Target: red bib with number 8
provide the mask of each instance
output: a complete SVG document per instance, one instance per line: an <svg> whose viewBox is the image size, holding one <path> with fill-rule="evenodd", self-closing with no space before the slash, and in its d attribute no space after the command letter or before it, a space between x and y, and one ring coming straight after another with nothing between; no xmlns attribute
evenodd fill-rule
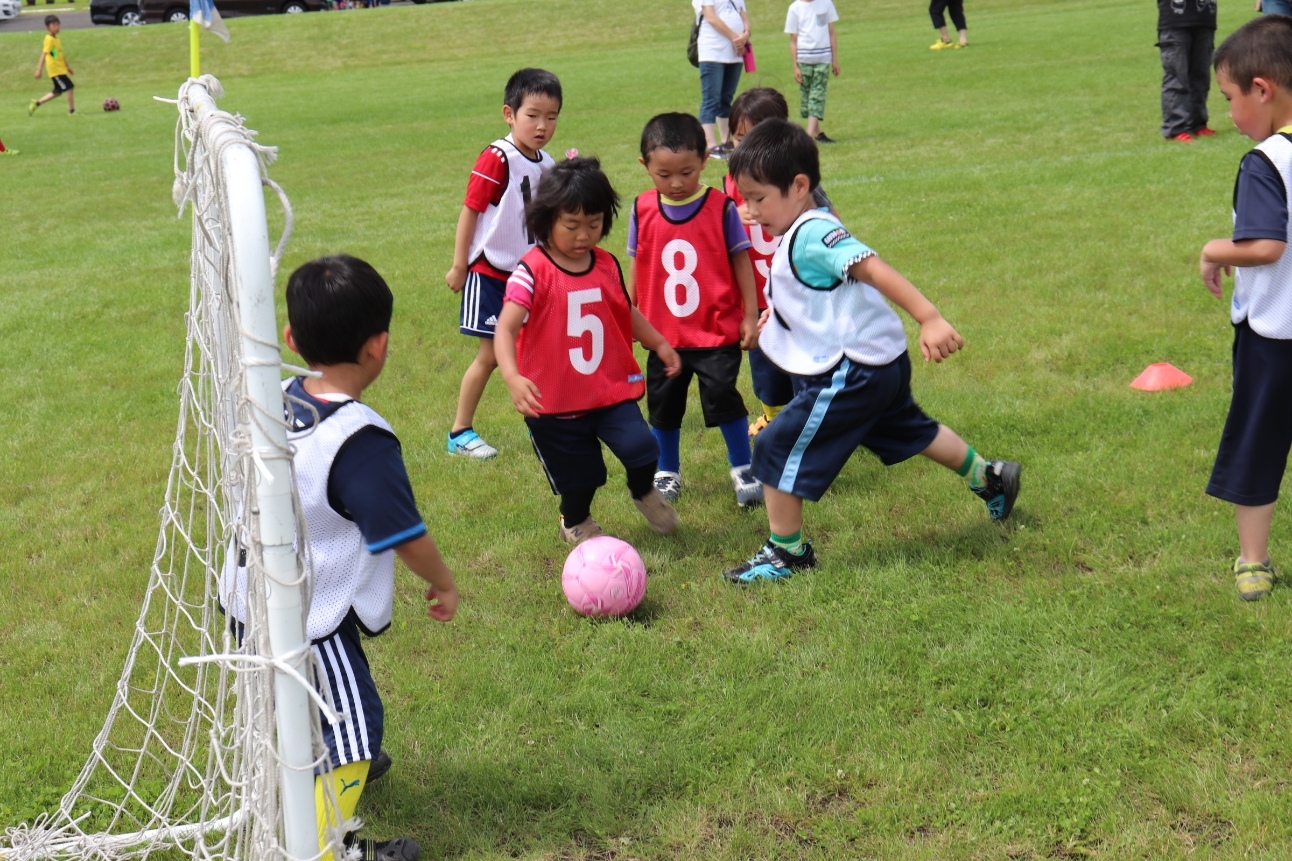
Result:
<svg viewBox="0 0 1292 861"><path fill-rule="evenodd" d="M680 349L721 347L739 343L743 304L727 250L724 220L728 196L714 189L707 189L701 205L689 219L674 222L663 211L658 190L647 191L636 199L637 247L635 259L635 280L639 310L673 347Z"/></svg>
<svg viewBox="0 0 1292 861"><path fill-rule="evenodd" d="M526 253L518 265L533 276L532 307L517 340L517 363L520 374L536 384L541 394L540 414L559 415L585 412L640 398L644 395L644 378L633 352L631 308L616 257L602 249L592 248L593 266L585 273L575 274L558 267L540 246Z"/></svg>

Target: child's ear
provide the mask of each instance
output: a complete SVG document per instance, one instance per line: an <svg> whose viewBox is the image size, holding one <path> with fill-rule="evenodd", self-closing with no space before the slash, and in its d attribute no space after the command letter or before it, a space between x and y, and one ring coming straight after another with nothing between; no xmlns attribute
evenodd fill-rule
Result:
<svg viewBox="0 0 1292 861"><path fill-rule="evenodd" d="M510 105L504 104L502 108L502 114L503 118L508 125L513 125L515 121L515 114Z"/></svg>
<svg viewBox="0 0 1292 861"><path fill-rule="evenodd" d="M1254 77L1251 84L1252 88L1259 88L1260 92L1260 102L1268 101L1272 99L1275 93L1276 85L1269 80L1263 77Z"/></svg>
<svg viewBox="0 0 1292 861"><path fill-rule="evenodd" d="M638 157L638 162L648 169L650 169L647 160L643 157Z"/></svg>
<svg viewBox="0 0 1292 861"><path fill-rule="evenodd" d="M710 156L709 152L706 149L701 155L701 169L703 170L705 166L706 166Z"/></svg>
<svg viewBox="0 0 1292 861"><path fill-rule="evenodd" d="M374 358L383 361L387 358L389 343L389 331L373 334L365 343L364 350Z"/></svg>
<svg viewBox="0 0 1292 861"><path fill-rule="evenodd" d="M791 189L795 197L801 199L810 194L811 188L810 180L806 174L796 174L792 182Z"/></svg>
<svg viewBox="0 0 1292 861"><path fill-rule="evenodd" d="M294 352L299 353L294 340L290 324L284 325L283 334L283 339L286 346Z"/></svg>

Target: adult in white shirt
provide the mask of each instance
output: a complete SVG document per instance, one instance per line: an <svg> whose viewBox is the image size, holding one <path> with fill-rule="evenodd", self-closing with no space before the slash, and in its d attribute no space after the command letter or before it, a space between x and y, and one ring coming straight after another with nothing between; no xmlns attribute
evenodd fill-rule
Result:
<svg viewBox="0 0 1292 861"><path fill-rule="evenodd" d="M750 36L750 26L744 0L691 0L695 14L702 17L698 38L701 97L699 116L712 155L723 159L730 150L728 143L730 110L743 67L743 55Z"/></svg>

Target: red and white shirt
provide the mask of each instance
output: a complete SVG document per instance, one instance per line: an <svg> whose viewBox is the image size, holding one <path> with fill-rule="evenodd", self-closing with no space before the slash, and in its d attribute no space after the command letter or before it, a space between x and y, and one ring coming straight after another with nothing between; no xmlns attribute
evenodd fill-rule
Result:
<svg viewBox="0 0 1292 861"><path fill-rule="evenodd" d="M772 259L779 244L780 237L769 234L761 224L744 224L751 245L748 251L754 275L758 307L760 311L767 307L765 291ZM724 191L738 207L744 205L744 199L738 189L733 177L729 174L724 177Z"/></svg>
<svg viewBox="0 0 1292 861"><path fill-rule="evenodd" d="M539 179L556 164L551 156L540 150L536 159L530 159L519 150L508 136L493 143L479 155L468 183L463 205L480 214L469 249L469 269L502 280L507 279L525 253L535 245L525 223L524 208L537 191Z"/></svg>
<svg viewBox="0 0 1292 861"><path fill-rule="evenodd" d="M509 279L504 300L524 307L529 312L516 343L519 374L533 381L540 391L541 415L566 415L587 412L644 396L644 378L633 351L631 307L617 258L602 249L592 248L592 265L587 272L575 273L562 268L539 246L526 253Z"/></svg>
<svg viewBox="0 0 1292 861"><path fill-rule="evenodd" d="M660 193L653 189L640 195L633 206L636 225L635 276L638 308L668 342L677 349L726 347L739 342L744 303L730 262L724 219L729 197L714 189L705 189L703 202L687 219L675 220L665 212Z"/></svg>

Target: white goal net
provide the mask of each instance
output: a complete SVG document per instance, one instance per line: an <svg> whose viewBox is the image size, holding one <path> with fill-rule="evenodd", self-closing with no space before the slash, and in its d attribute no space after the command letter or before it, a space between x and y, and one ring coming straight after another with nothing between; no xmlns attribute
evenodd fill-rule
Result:
<svg viewBox="0 0 1292 861"><path fill-rule="evenodd" d="M314 668L304 633L309 561L295 551L305 530L295 498L290 451L286 441L272 275L290 230L291 216L286 198L264 173L276 151L257 144L240 119L218 109L219 82L206 75L182 86L177 103L175 200L181 213L192 207L191 285L176 434L151 576L112 705L81 772L56 810L28 824L7 828L0 844L2 861L37 859L311 859L341 851L339 826L320 851L314 809L314 771L327 765L318 709L343 719L313 693ZM265 187L277 191L287 217L282 239L271 255L265 211ZM228 594L234 568L246 564L245 593Z"/></svg>

